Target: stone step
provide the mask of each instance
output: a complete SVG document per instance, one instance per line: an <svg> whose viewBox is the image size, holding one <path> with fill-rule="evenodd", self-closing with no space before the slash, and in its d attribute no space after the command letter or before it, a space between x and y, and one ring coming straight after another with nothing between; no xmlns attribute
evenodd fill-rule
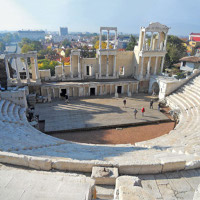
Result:
<svg viewBox="0 0 200 200"><path fill-rule="evenodd" d="M105 185L98 185L98 186L96 185L95 187L96 191L96 195L97 199L105 200L105 199L107 200L112 199L114 198L114 194L115 186Z"/></svg>

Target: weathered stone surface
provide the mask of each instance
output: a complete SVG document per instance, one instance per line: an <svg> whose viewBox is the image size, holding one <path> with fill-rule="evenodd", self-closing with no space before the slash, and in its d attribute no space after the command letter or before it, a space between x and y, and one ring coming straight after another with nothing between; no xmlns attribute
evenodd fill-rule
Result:
<svg viewBox="0 0 200 200"><path fill-rule="evenodd" d="M62 160L56 160L58 161L53 161L52 166L53 169L55 169L64 171L68 170L66 171L77 171L88 172L92 172L92 168L94 165L93 163L80 161L76 161Z"/></svg>
<svg viewBox="0 0 200 200"><path fill-rule="evenodd" d="M194 194L193 200L199 200L200 198L200 184Z"/></svg>
<svg viewBox="0 0 200 200"><path fill-rule="evenodd" d="M4 152L0 151L0 162L10 164L22 166L28 167L28 159L27 161L26 156L22 155L14 154L16 153Z"/></svg>
<svg viewBox="0 0 200 200"><path fill-rule="evenodd" d="M108 185L115 185L116 178L117 178L119 174L118 173L118 168L99 167L94 167L92 168L92 172L91 179L92 177L95 181L95 184Z"/></svg>
<svg viewBox="0 0 200 200"><path fill-rule="evenodd" d="M121 176L117 178L116 181L115 189L114 198L117 199L119 198L119 189L122 185L123 187L136 186L141 186L141 181L138 177L134 176Z"/></svg>
<svg viewBox="0 0 200 200"><path fill-rule="evenodd" d="M119 165L119 173L122 174L138 175L139 174L152 174L161 173L162 169L162 164L158 163L154 164L153 163L151 164L140 164L136 165L138 164L123 165Z"/></svg>
<svg viewBox="0 0 200 200"><path fill-rule="evenodd" d="M171 161L166 162L162 162L163 166L162 170L162 174L164 172L176 171L185 169L185 165L186 161Z"/></svg>
<svg viewBox="0 0 200 200"><path fill-rule="evenodd" d="M137 186L130 186L128 187L124 186L120 186L119 189L119 200L157 200L154 197L142 188Z"/></svg>
<svg viewBox="0 0 200 200"><path fill-rule="evenodd" d="M49 159L38 157L33 157L29 156L27 157L28 159L28 164L30 168L32 168L42 170L51 170L52 161Z"/></svg>

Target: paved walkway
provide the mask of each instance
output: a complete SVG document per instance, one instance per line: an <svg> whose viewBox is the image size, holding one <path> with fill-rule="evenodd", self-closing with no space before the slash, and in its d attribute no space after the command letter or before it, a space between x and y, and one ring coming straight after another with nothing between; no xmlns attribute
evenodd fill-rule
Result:
<svg viewBox="0 0 200 200"><path fill-rule="evenodd" d="M154 175L142 175L138 177L142 179L142 184L143 188L153 194L156 199L163 200L192 200L194 195L194 193L200 183L200 169L195 169L197 170L186 170L184 171L167 173Z"/></svg>
<svg viewBox="0 0 200 200"><path fill-rule="evenodd" d="M0 164L0 199L13 200L41 199L42 200L49 199L47 200L61 199L76 200L80 200L84 199L88 194L89 189L92 183L93 183L90 178L84 175L59 172L48 172L17 168ZM151 193L158 200L193 200L194 192L197 188L200 183L200 169L195 170L189 170L185 171L175 172L153 175L140 175L139 177L142 181L142 185L144 189Z"/></svg>
<svg viewBox="0 0 200 200"><path fill-rule="evenodd" d="M74 100L70 100L70 104L66 104L63 99L63 101L59 100L51 103L39 104L36 105L36 114L39 114L41 120L45 120L45 132L77 129L97 127L113 126L130 124L148 122L162 120L167 120L167 117L157 110L157 101L154 105L154 109L150 109L149 106L150 98L144 95L139 95L135 95L134 98L127 98L127 104L125 108L123 106L123 98L113 98L107 97L84 99ZM138 110L137 119L134 119L133 108L137 108ZM144 105L146 112L143 118L141 114L141 109Z"/></svg>
<svg viewBox="0 0 200 200"><path fill-rule="evenodd" d="M83 175L72 174L59 172L48 172L22 169L18 168L5 166L0 164L0 199L3 200L61 200L65 199L70 200L83 200L87 199L90 188L94 183L92 179L88 178Z"/></svg>

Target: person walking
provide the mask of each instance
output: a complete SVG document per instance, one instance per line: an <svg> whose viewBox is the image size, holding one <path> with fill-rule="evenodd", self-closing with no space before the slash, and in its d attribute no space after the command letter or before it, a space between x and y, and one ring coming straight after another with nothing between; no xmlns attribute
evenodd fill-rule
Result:
<svg viewBox="0 0 200 200"><path fill-rule="evenodd" d="M136 120L136 116L138 112L136 108L135 108L133 112L134 112L134 116Z"/></svg>
<svg viewBox="0 0 200 200"><path fill-rule="evenodd" d="M123 100L124 108L126 107L126 99Z"/></svg>
<svg viewBox="0 0 200 200"><path fill-rule="evenodd" d="M142 111L142 116L144 116L145 110L144 106L143 108L142 106L141 113Z"/></svg>
<svg viewBox="0 0 200 200"><path fill-rule="evenodd" d="M153 99L151 99L150 104L150 109L153 109L153 102L154 104Z"/></svg>
<svg viewBox="0 0 200 200"><path fill-rule="evenodd" d="M69 103L69 98L67 94L65 94L65 100L66 98L65 102L68 103Z"/></svg>

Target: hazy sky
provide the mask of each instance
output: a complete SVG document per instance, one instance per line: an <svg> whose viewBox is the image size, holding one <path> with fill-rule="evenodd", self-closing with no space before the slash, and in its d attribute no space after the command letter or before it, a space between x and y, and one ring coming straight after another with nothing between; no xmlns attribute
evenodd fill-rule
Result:
<svg viewBox="0 0 200 200"><path fill-rule="evenodd" d="M128 33L139 33L139 28L142 26L147 26L151 22L159 22L168 26L171 27L170 34L187 35L192 32L200 32L200 14L199 10L200 4L200 0L136 0L69 0L0 0L0 5L1 9L0 14L0 30L12 30L29 29L36 30L34 29L53 30L58 31L60 26L67 26L70 31L79 31L83 32L87 31L92 32L99 32L99 26L117 26L119 32Z"/></svg>

